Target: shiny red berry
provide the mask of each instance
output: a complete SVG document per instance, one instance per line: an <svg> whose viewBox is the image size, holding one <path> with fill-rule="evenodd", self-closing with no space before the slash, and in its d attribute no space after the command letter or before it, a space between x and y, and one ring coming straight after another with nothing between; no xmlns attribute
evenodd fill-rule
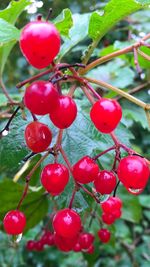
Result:
<svg viewBox="0 0 150 267"><path fill-rule="evenodd" d="M37 153L42 152L47 149L51 142L52 138L52 134L49 128L44 124L37 121L34 121L27 125L26 129L25 130L25 140L28 147L30 149L35 153Z"/></svg>
<svg viewBox="0 0 150 267"><path fill-rule="evenodd" d="M75 180L80 183L84 184L92 182L97 176L99 171L99 167L95 162L93 159L88 156L85 156L79 160L73 167L73 175Z"/></svg>
<svg viewBox="0 0 150 267"><path fill-rule="evenodd" d="M13 211L9 211L5 216L3 220L3 222L4 228L7 234L12 235L18 235L22 233L23 232L26 225L26 218L23 212L22 212L18 210L11 210Z"/></svg>
<svg viewBox="0 0 150 267"><path fill-rule="evenodd" d="M91 254L95 253L94 252L94 245L93 244L87 249L86 253Z"/></svg>
<svg viewBox="0 0 150 267"><path fill-rule="evenodd" d="M59 103L54 111L50 113L50 118L54 125L59 128L62 129L68 128L73 122L75 119L77 115L77 107L75 102L71 97L67 96L60 96L59 99Z"/></svg>
<svg viewBox="0 0 150 267"><path fill-rule="evenodd" d="M66 208L57 212L53 219L53 227L55 232L59 235L66 238L71 238L77 236L80 231L81 227L81 220L79 215L74 211L68 208Z"/></svg>
<svg viewBox="0 0 150 267"><path fill-rule="evenodd" d="M73 248L73 251L76 252L80 252L82 250L80 245L78 241Z"/></svg>
<svg viewBox="0 0 150 267"><path fill-rule="evenodd" d="M27 24L24 28L21 33L20 42L20 48L23 54L29 63L34 67L38 69L41 69L46 67L51 63L58 53L60 49L60 36L57 30L53 24L49 22L40 21L38 20L39 21L34 21Z"/></svg>
<svg viewBox="0 0 150 267"><path fill-rule="evenodd" d="M101 132L106 134L112 132L117 126L121 119L122 115L122 110L120 105L117 101L113 99L108 99L102 98L96 102L91 109L90 114L91 119L97 129Z"/></svg>
<svg viewBox="0 0 150 267"><path fill-rule="evenodd" d="M81 247L81 249L88 249L93 243L94 239L94 235L90 233L81 233L79 236L79 241L78 241Z"/></svg>
<svg viewBox="0 0 150 267"><path fill-rule="evenodd" d="M130 155L132 156L128 156L122 159L121 160L119 164L117 173L118 175L119 180L121 181L126 188L137 189L143 189L146 185L147 184L150 173L148 165L145 159L135 155Z"/></svg>
<svg viewBox="0 0 150 267"><path fill-rule="evenodd" d="M41 242L45 245L51 246L54 245L54 236L52 232L51 234L51 232L47 230L48 231L45 231L40 240L41 240Z"/></svg>
<svg viewBox="0 0 150 267"><path fill-rule="evenodd" d="M101 241L101 242L105 243L109 242L111 235L110 231L107 229L103 228L98 231L98 235Z"/></svg>
<svg viewBox="0 0 150 267"><path fill-rule="evenodd" d="M114 223L116 218L115 217L113 214L109 213L103 213L102 216L102 220L105 224L110 225Z"/></svg>
<svg viewBox="0 0 150 267"><path fill-rule="evenodd" d="M27 87L24 96L24 103L27 108L33 113L37 115L43 115L47 114L51 112L55 109L58 104L59 95L58 92L52 83L44 81L35 81Z"/></svg>
<svg viewBox="0 0 150 267"><path fill-rule="evenodd" d="M58 194L62 192L67 184L69 180L69 172L65 165L56 163L52 164L50 164L46 165L42 171L41 176L41 182L44 187L49 193Z"/></svg>
<svg viewBox="0 0 150 267"><path fill-rule="evenodd" d="M115 210L121 209L122 205L122 202L120 198L116 197L109 197L106 201L101 204L102 209L104 213L111 213Z"/></svg>
<svg viewBox="0 0 150 267"><path fill-rule="evenodd" d="M105 170L103 170L99 172L94 181L94 184L97 192L101 193L102 195L105 194L111 194L111 192L115 189L116 183L116 177L113 173L113 172Z"/></svg>
<svg viewBox="0 0 150 267"><path fill-rule="evenodd" d="M68 252L72 250L73 250L74 247L77 241L78 237L79 236L76 236L72 238L68 238L60 236L56 233L54 235L55 244L59 250L66 252Z"/></svg>

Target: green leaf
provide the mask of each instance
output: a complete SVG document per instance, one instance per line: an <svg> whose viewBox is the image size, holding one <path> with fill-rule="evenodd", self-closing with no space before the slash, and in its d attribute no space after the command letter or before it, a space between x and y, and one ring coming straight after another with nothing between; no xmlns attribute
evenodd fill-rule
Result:
<svg viewBox="0 0 150 267"><path fill-rule="evenodd" d="M2 18L8 22L14 25L17 19L25 8L26 7L30 4L31 4L31 1L29 0L21 0L17 1L11 1L7 8L3 10L0 10L0 18Z"/></svg>
<svg viewBox="0 0 150 267"><path fill-rule="evenodd" d="M43 189L37 192L33 192L29 189L28 193L21 206L21 210L25 213L27 221L26 231L31 228L33 227L41 221L45 216L48 210L48 202L47 198L43 195ZM11 210L16 209L23 192L24 188L24 186L13 182L14 181L8 180L2 180L4 181L0 183L0 202L4 204L2 205L1 206L0 215L0 219L3 220L3 218L7 212Z"/></svg>
<svg viewBox="0 0 150 267"><path fill-rule="evenodd" d="M121 218L127 221L134 223L139 223L142 217L142 210L138 197L129 193L128 192L123 186L120 186L119 191L118 189L118 194L121 199L122 199L123 203L123 213Z"/></svg>
<svg viewBox="0 0 150 267"><path fill-rule="evenodd" d="M14 26L6 21L0 18L0 44L1 46L6 43L11 42L9 41L19 40L20 35L20 31Z"/></svg>
<svg viewBox="0 0 150 267"><path fill-rule="evenodd" d="M142 207L147 208L149 209L150 207L149 195L147 195L141 194L143 195L139 195L139 201Z"/></svg>
<svg viewBox="0 0 150 267"><path fill-rule="evenodd" d="M139 54L138 56L138 60L140 67L147 69L150 69L150 61L146 59ZM150 48L146 47L140 47L139 50L143 52L147 55L150 56Z"/></svg>
<svg viewBox="0 0 150 267"><path fill-rule="evenodd" d="M61 50L59 56L60 60L65 55L75 46L80 42L86 38L88 34L88 31L87 26L89 22L89 20L90 14L75 14L72 16L73 20L73 26L70 30L69 35L70 38L69 39L64 37L63 40L64 42L62 46L61 45Z"/></svg>
<svg viewBox="0 0 150 267"><path fill-rule="evenodd" d="M69 37L69 31L70 29L73 25L72 13L71 12L69 9L64 9L60 15L54 20L54 23L60 34L61 35L65 35L63 36Z"/></svg>
<svg viewBox="0 0 150 267"><path fill-rule="evenodd" d="M88 77L99 79L99 78L106 82L111 84L114 86L121 88L125 88L133 84L134 79L135 75L134 71L128 66L125 66L125 64L123 60L118 58L119 59L114 59L114 60L102 66L96 68L88 72Z"/></svg>
<svg viewBox="0 0 150 267"><path fill-rule="evenodd" d="M106 6L105 5L104 11L100 12L97 11L93 12L90 18L89 29L89 36L94 40L100 40L115 24L125 17L134 12L150 4L150 1L146 1L124 0L110 0Z"/></svg>
<svg viewBox="0 0 150 267"><path fill-rule="evenodd" d="M0 18L13 25L14 25L17 19L25 8L27 6L31 3L29 0L22 0L18 1L11 1L9 5L6 9L2 10L0 10ZM10 43L7 43L0 47L0 76L1 78L4 68L5 64L10 53L12 49L16 42L16 39L15 41L11 41L15 39L16 38L14 38L10 40ZM5 28L5 29L8 34L8 31L6 27ZM10 33L11 39L12 37L12 33ZM9 36L6 37L9 38ZM2 29L1 30L2 32Z"/></svg>

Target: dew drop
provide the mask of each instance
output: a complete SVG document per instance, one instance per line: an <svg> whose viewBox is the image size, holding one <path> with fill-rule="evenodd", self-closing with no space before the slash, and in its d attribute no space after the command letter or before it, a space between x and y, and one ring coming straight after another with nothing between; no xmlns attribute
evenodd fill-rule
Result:
<svg viewBox="0 0 150 267"><path fill-rule="evenodd" d="M4 130L2 133L2 136L7 136L9 132L8 130Z"/></svg>
<svg viewBox="0 0 150 267"><path fill-rule="evenodd" d="M138 194L142 193L142 192L144 188L139 189L127 188L128 192L134 195L138 195Z"/></svg>

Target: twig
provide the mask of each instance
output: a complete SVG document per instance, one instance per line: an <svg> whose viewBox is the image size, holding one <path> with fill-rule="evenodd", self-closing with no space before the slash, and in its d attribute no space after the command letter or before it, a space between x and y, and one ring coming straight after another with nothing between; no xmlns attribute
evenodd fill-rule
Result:
<svg viewBox="0 0 150 267"><path fill-rule="evenodd" d="M6 125L0 132L0 137L1 139L4 135L5 137L4 131L7 131L8 133L10 125L15 116L21 107L19 106L18 106L11 116Z"/></svg>
<svg viewBox="0 0 150 267"><path fill-rule="evenodd" d="M10 97L4 84L2 79L1 77L0 82L1 88L4 94L10 103L13 103L14 102L12 98Z"/></svg>

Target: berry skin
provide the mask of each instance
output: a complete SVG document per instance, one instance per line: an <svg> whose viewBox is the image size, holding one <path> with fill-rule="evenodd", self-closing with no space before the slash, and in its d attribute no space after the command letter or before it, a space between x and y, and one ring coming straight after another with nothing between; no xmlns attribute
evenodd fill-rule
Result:
<svg viewBox="0 0 150 267"><path fill-rule="evenodd" d="M96 102L91 109L90 114L91 119L95 126L100 132L108 134L109 133L113 131L117 126L121 119L122 115L122 110L120 105L117 101L113 99L108 99L102 98Z"/></svg>
<svg viewBox="0 0 150 267"><path fill-rule="evenodd" d="M35 242L35 250L41 252L39 251L43 251L44 247L44 243L40 240L36 241Z"/></svg>
<svg viewBox="0 0 150 267"><path fill-rule="evenodd" d="M89 254L93 254L94 252L94 245L92 244L88 249L86 252Z"/></svg>
<svg viewBox="0 0 150 267"><path fill-rule="evenodd" d="M54 240L54 236L50 231L46 231L42 236L41 238L41 242L45 245L51 246L55 244Z"/></svg>
<svg viewBox="0 0 150 267"><path fill-rule="evenodd" d="M74 211L68 208L66 208L57 212L53 219L53 227L57 234L65 238L72 238L78 235L80 231L81 227L81 220L79 215Z"/></svg>
<svg viewBox="0 0 150 267"><path fill-rule="evenodd" d="M53 163L55 164L50 164L46 165L42 171L41 176L41 182L44 187L49 193L58 194L62 192L67 184L69 180L69 172L67 168L63 164Z"/></svg>
<svg viewBox="0 0 150 267"><path fill-rule="evenodd" d="M22 233L26 225L26 219L24 213L18 210L11 210L13 211L9 211L5 216L3 220L3 222L4 228L7 234L12 235L18 235Z"/></svg>
<svg viewBox="0 0 150 267"><path fill-rule="evenodd" d="M116 197L109 197L106 201L101 204L102 209L104 213L111 213L115 210L117 210L121 209L122 205L122 202L120 198Z"/></svg>
<svg viewBox="0 0 150 267"><path fill-rule="evenodd" d="M44 81L36 81L32 83L26 88L26 89L24 97L24 103L27 108L33 113L37 115L43 115L47 114L51 112L55 109L58 104L59 99L59 95L58 92L52 83Z"/></svg>
<svg viewBox="0 0 150 267"><path fill-rule="evenodd" d="M110 231L104 228L103 228L98 231L98 235L101 241L101 242L105 243L109 242L111 235Z"/></svg>
<svg viewBox="0 0 150 267"><path fill-rule="evenodd" d="M114 214L108 213L103 213L102 216L102 220L105 224L110 225L114 223L115 222L115 218Z"/></svg>
<svg viewBox="0 0 150 267"><path fill-rule="evenodd" d="M102 171L100 171L96 177L94 181L94 184L97 192L101 193L102 195L105 194L111 194L111 192L115 189L116 183L116 176L112 173L114 172L104 170Z"/></svg>
<svg viewBox="0 0 150 267"><path fill-rule="evenodd" d="M97 176L99 171L99 167L95 162L93 159L88 156L85 156L79 160L73 167L73 175L75 180L80 183L84 184L88 183L93 182L93 181Z"/></svg>
<svg viewBox="0 0 150 267"><path fill-rule="evenodd" d="M77 242L73 248L73 251L76 252L80 252L81 251L81 247L79 243Z"/></svg>
<svg viewBox="0 0 150 267"><path fill-rule="evenodd" d="M52 138L52 134L49 128L44 124L37 121L34 121L27 125L26 129L25 130L25 140L28 147L30 149L35 153L39 153L42 152L47 149L51 142Z"/></svg>
<svg viewBox="0 0 150 267"><path fill-rule="evenodd" d="M93 234L89 233L81 233L79 236L79 241L78 241L81 247L81 249L87 249L93 244L94 238Z"/></svg>
<svg viewBox="0 0 150 267"><path fill-rule="evenodd" d="M54 236L55 244L59 250L66 252L68 252L72 250L73 250L74 247L77 241L78 237L79 236L76 236L72 238L65 238L61 236L60 236L56 233L54 233Z"/></svg>
<svg viewBox="0 0 150 267"><path fill-rule="evenodd" d="M119 180L121 181L126 188L137 189L142 189L146 186L150 173L149 168L145 160L145 159L135 155L131 155L133 156L128 156L122 159L121 160L119 164L117 172Z"/></svg>
<svg viewBox="0 0 150 267"><path fill-rule="evenodd" d="M73 122L75 119L77 115L77 107L75 102L71 97L67 96L60 96L59 98L59 102L57 108L54 110L55 111L50 113L50 118L54 125L60 129L64 129L69 127Z"/></svg>
<svg viewBox="0 0 150 267"><path fill-rule="evenodd" d="M26 245L26 249L29 251L31 251L35 250L35 241L31 240L29 240Z"/></svg>
<svg viewBox="0 0 150 267"><path fill-rule="evenodd" d="M39 21L34 21L27 24L24 28L21 34L20 41L20 48L27 61L34 67L38 69L41 69L46 67L51 63L58 53L60 49L60 36L57 30L53 24L48 22L41 21L37 20Z"/></svg>

